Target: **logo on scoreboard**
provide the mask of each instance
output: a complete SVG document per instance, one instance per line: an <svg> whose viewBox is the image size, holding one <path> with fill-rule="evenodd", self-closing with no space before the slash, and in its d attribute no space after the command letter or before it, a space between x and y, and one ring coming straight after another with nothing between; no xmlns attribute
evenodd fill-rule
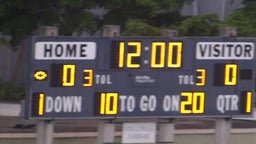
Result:
<svg viewBox="0 0 256 144"><path fill-rule="evenodd" d="M143 76L135 76L135 82L138 83L155 83L155 79L149 76L145 75Z"/></svg>
<svg viewBox="0 0 256 144"><path fill-rule="evenodd" d="M196 59L217 59L221 60L226 59L253 59L254 57L254 44L251 42L198 42L196 45Z"/></svg>

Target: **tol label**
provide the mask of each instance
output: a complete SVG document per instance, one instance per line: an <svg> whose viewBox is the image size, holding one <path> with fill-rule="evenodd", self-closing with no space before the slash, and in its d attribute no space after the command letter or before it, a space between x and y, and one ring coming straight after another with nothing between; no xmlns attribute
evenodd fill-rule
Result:
<svg viewBox="0 0 256 144"><path fill-rule="evenodd" d="M178 79L180 79L178 81L179 85L194 85L194 80L193 75L178 75Z"/></svg>
<svg viewBox="0 0 256 144"><path fill-rule="evenodd" d="M178 84L181 85L191 85L204 86L206 83L206 69L196 69L196 74L195 79L193 75L178 75Z"/></svg>
<svg viewBox="0 0 256 144"><path fill-rule="evenodd" d="M100 75L96 74L95 77L95 83L98 84L112 84L111 80L111 76L109 75Z"/></svg>

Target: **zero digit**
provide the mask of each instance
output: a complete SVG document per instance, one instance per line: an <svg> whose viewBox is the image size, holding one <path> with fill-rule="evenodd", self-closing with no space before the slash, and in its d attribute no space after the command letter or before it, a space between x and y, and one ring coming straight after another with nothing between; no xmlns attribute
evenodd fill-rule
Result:
<svg viewBox="0 0 256 144"><path fill-rule="evenodd" d="M167 67L170 68L180 68L182 65L182 42L170 42L168 43L167 54ZM151 68L162 68L166 66L166 43L164 42L152 42L151 59Z"/></svg>

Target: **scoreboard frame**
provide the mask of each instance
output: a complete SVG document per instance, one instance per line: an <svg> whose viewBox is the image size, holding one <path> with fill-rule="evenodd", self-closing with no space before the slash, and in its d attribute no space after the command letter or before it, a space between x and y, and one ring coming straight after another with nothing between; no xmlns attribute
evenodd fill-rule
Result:
<svg viewBox="0 0 256 144"><path fill-rule="evenodd" d="M102 119L125 118L166 118L189 117L237 117L241 116L250 117L252 114L252 109L254 102L254 90L255 68L254 64L255 54L255 39L249 38L196 37L179 37L175 38L165 37L115 37L111 38L103 37L90 37L86 38L76 37L34 37L31 42L31 48L29 52L29 61L28 84L25 115L29 119Z"/></svg>

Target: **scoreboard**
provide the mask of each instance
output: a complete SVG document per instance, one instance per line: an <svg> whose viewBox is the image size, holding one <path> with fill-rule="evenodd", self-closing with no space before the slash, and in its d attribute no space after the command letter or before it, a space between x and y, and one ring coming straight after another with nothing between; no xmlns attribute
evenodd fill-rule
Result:
<svg viewBox="0 0 256 144"><path fill-rule="evenodd" d="M106 119L119 118L165 118L188 117L221 117L248 116L252 115L255 79L254 74L255 40L251 39L241 38L199 37L179 37L175 38L165 37L90 37L86 38L70 37L34 37L32 40L32 47L30 48L27 97L26 114L27 118L32 119L61 119L84 118Z"/></svg>

